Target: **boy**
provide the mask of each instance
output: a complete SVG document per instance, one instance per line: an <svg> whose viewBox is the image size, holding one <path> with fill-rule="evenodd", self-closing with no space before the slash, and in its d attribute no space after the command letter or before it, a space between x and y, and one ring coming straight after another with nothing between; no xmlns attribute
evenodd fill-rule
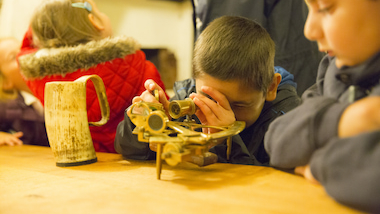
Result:
<svg viewBox="0 0 380 214"><path fill-rule="evenodd" d="M266 30L254 21L240 17L226 16L214 20L202 33L195 44L193 63L193 73L194 79L189 79L181 82L177 82L174 86L175 96L171 99L180 100L190 97L199 108L196 114L198 121L205 125L222 126L229 125L236 121L245 121L246 127L244 131L232 138L232 149L229 162L226 157L226 142L222 143L213 147L210 151L218 155L218 162L226 162L242 164L267 165L269 160L263 146L263 138L269 124L274 119L297 106L300 100L296 92L293 76L279 66L274 73L274 61L275 49L274 44ZM134 127L126 114L124 121L119 124L115 141L115 150L127 158L140 159L155 159L155 153L149 149L149 145L137 141L137 137L131 133ZM163 90L152 81L148 80L145 84L146 91L139 97L135 97L133 103L142 100L149 102L157 102L151 93L155 89L159 89L160 101L167 110L170 102L165 98Z"/></svg>
<svg viewBox="0 0 380 214"><path fill-rule="evenodd" d="M338 201L353 207L377 213L380 212L380 141L379 104L380 86L379 82L380 74L380 0L307 0L309 13L304 32L307 38L317 42L320 50L329 54L321 61L316 84L303 94L303 104L271 124L265 138L265 147L271 158L270 165L281 168L295 168L295 172L304 176L308 179L322 184L329 195Z"/></svg>

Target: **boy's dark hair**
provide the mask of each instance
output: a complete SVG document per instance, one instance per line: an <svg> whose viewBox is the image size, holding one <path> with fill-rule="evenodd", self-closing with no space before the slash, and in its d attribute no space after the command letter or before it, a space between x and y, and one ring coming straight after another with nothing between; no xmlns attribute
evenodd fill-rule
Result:
<svg viewBox="0 0 380 214"><path fill-rule="evenodd" d="M196 42L194 51L193 64L193 77L196 78L200 76L204 73L223 81L236 80L240 81L244 88L262 91L266 95L268 88L272 81L274 73L274 67L275 45L268 32L259 24L249 19L237 16L223 16L211 22L200 35Z"/></svg>

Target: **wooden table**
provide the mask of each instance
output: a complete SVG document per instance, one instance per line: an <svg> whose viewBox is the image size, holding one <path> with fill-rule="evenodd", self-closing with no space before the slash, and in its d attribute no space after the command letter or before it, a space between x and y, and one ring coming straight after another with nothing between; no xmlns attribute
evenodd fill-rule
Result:
<svg viewBox="0 0 380 214"><path fill-rule="evenodd" d="M318 213L360 213L337 203L326 194L323 188L309 183L303 178L267 167L225 164L215 164L201 168L191 164L183 164L173 167L163 164L161 180L156 179L155 161L143 161L123 160L121 156L117 154L97 153L98 163L74 167L61 168L56 166L52 151L49 147L27 146L10 147L4 146L0 148L0 214L67 213L88 213L92 214L103 213L111 214L124 213L134 214L139 213L177 213L181 214L194 213L220 214L227 213L289 213L293 214Z"/></svg>

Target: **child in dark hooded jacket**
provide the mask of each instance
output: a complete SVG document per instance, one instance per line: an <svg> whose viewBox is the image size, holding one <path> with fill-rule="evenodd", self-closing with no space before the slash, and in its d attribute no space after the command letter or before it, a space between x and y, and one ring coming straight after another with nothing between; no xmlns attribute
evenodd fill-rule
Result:
<svg viewBox="0 0 380 214"><path fill-rule="evenodd" d="M270 164L278 168L295 169L295 172L314 182L323 185L329 195L339 202L360 209L380 214L380 115L379 111L380 101L380 24L380 0L374 0L306 0L309 10L309 14L305 26L305 36L309 39L317 42L320 50L327 54L320 64L316 84L306 91L302 97L303 101L301 105L271 124L265 138L265 147L270 156Z"/></svg>
<svg viewBox="0 0 380 214"><path fill-rule="evenodd" d="M296 91L296 85L291 74L283 68L274 66L275 45L267 31L260 25L254 21L242 17L232 16L225 16L214 20L201 34L195 45L193 63L193 78L175 83L174 88L175 96L170 100L182 100L190 97L199 108L195 115L198 122L204 125L219 126L227 126L236 121L245 121L246 127L242 132L232 137L232 147L229 161L226 155L227 151L226 140L212 147L209 151L217 155L217 161L221 162L238 164L269 165L269 158L264 148L264 135L269 124L274 120L296 107L300 101ZM115 147L117 151L127 158L144 160L155 158L156 153L150 149L149 144L137 141L137 136L132 134L134 127L126 113L125 120L119 124L115 142ZM149 80L145 83L146 91L132 101L158 102L151 93L155 88L160 91L160 101L167 110L169 102L164 95L162 90L153 80Z"/></svg>

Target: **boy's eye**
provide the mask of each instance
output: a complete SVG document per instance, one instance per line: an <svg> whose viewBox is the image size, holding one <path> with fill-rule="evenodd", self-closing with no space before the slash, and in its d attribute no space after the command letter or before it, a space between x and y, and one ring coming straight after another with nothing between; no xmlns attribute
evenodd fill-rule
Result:
<svg viewBox="0 0 380 214"><path fill-rule="evenodd" d="M332 6L327 6L329 7L325 7L318 10L319 13L325 13L329 12Z"/></svg>
<svg viewBox="0 0 380 214"><path fill-rule="evenodd" d="M326 13L330 12L333 6L333 2L329 0L305 0L306 4L308 5L309 9L311 9L318 12L319 13Z"/></svg>
<svg viewBox="0 0 380 214"><path fill-rule="evenodd" d="M318 12L321 13L325 13L330 12L333 7L334 3L333 5L333 2L329 1L318 1Z"/></svg>

